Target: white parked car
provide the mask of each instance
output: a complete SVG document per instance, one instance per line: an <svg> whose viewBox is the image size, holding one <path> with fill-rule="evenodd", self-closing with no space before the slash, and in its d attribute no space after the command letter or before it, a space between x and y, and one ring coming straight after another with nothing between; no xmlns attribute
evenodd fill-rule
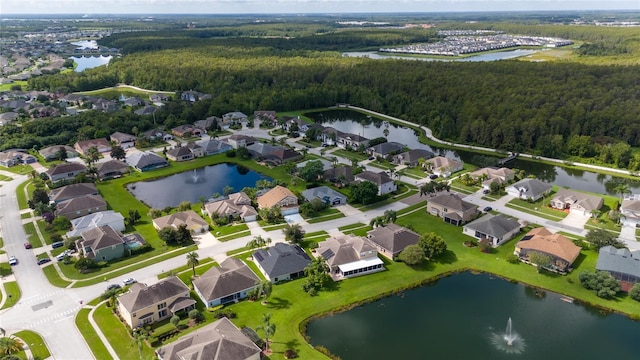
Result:
<svg viewBox="0 0 640 360"><path fill-rule="evenodd" d="M16 257L15 256L11 256L9 259L9 263L11 266L16 265L17 265L18 261Z"/></svg>
<svg viewBox="0 0 640 360"><path fill-rule="evenodd" d="M136 282L137 281L133 278L128 278L124 280L123 283L126 287L126 285L130 285Z"/></svg>

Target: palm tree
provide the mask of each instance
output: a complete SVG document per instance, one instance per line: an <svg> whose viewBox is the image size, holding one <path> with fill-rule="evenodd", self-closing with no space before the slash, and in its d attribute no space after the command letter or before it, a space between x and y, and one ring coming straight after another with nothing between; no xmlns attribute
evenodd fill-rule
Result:
<svg viewBox="0 0 640 360"><path fill-rule="evenodd" d="M614 189L615 192L620 194L620 195L621 202L625 194L627 194L631 193L631 192L627 183L619 183Z"/></svg>
<svg viewBox="0 0 640 360"><path fill-rule="evenodd" d="M0 354L6 355L10 355L21 351L24 349L24 345L21 340L17 338L12 336L13 337L4 337L0 338ZM274 330L275 333L275 327Z"/></svg>
<svg viewBox="0 0 640 360"><path fill-rule="evenodd" d="M134 340L133 338L132 346L137 346L139 354L139 358L142 360L143 358L142 350L142 346L143 342L149 337L147 335L138 331L135 331L133 335Z"/></svg>
<svg viewBox="0 0 640 360"><path fill-rule="evenodd" d="M257 290L257 297L259 298L263 298L262 304L266 304L268 299L272 292L272 284L269 280L264 280L259 283Z"/></svg>
<svg viewBox="0 0 640 360"><path fill-rule="evenodd" d="M196 275L195 268L198 264L199 266L199 259L198 261L199 255L197 252L193 251L193 252L188 253L186 257L187 257L187 265L192 267L193 275L194 278Z"/></svg>
<svg viewBox="0 0 640 360"><path fill-rule="evenodd" d="M271 313L263 313L261 321L262 321L262 325L258 327L257 326L257 330L261 330L265 332L265 337L266 349L268 352L269 348L269 336L271 336L275 334L276 330L276 325L272 323L271 322Z"/></svg>
<svg viewBox="0 0 640 360"><path fill-rule="evenodd" d="M392 210L386 210L384 213L384 219L388 224L388 222L395 223L396 219L397 219L397 215L396 211Z"/></svg>
<svg viewBox="0 0 640 360"><path fill-rule="evenodd" d="M388 138L389 133L389 129L387 128L386 127L383 131L383 133L386 139L387 138Z"/></svg>

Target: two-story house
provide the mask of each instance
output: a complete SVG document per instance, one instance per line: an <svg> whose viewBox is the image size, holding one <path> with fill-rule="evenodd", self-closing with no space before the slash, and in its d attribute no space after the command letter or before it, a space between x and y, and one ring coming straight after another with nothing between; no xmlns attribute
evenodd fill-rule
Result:
<svg viewBox="0 0 640 360"><path fill-rule="evenodd" d="M457 194L451 193L443 193L428 200L427 209L427 213L436 216L441 217L445 223L449 223L458 226L475 218L477 214L477 206L463 200Z"/></svg>
<svg viewBox="0 0 640 360"><path fill-rule="evenodd" d="M354 176L355 181L368 181L373 183L377 186L378 190L377 195L382 195L397 191L397 186L394 181L390 178L388 174L382 171L377 173L367 170L366 170Z"/></svg>
<svg viewBox="0 0 640 360"><path fill-rule="evenodd" d="M45 173L50 180L55 183L59 181L72 180L78 175L82 173L86 173L88 169L84 164L75 162L69 163L64 163L58 164L45 171Z"/></svg>
<svg viewBox="0 0 640 360"><path fill-rule="evenodd" d="M207 307L211 307L237 301L247 297L247 293L255 288L260 282L259 278L245 263L238 259L230 257L223 261L218 267L214 266L192 282L194 290Z"/></svg>

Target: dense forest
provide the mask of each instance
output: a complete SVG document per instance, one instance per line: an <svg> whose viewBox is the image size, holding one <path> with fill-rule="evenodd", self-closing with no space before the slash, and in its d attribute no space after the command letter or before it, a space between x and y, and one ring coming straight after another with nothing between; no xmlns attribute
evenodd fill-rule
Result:
<svg viewBox="0 0 640 360"><path fill-rule="evenodd" d="M368 49L391 45L433 41L438 37L433 29L339 29L326 32L324 26L314 25L303 35L300 29L270 23L263 31L270 32L291 30L298 37L246 37L236 30L217 28L164 32L121 33L102 40L103 45L120 47L125 55L108 66L79 73L50 75L31 79L28 86L37 89L72 91L90 90L125 83L151 89L175 91L196 90L212 94L214 99L197 105L198 109L190 112L191 116L203 117L233 111L275 110L282 111L330 106L336 103L349 103L429 126L439 138L509 150L527 151L550 156L566 154L565 144L571 139L587 136L593 144L604 145L622 142L635 147L640 144L640 65L588 65L573 61L545 62L506 61L477 63L434 62L341 57L339 50ZM590 45L580 55L605 58L611 53L636 54L638 35L626 29L610 29L553 25L543 26L493 24L493 28L526 31L536 27L536 35L578 35ZM597 44L602 41L612 45L602 49ZM253 25L244 31L256 31Z"/></svg>

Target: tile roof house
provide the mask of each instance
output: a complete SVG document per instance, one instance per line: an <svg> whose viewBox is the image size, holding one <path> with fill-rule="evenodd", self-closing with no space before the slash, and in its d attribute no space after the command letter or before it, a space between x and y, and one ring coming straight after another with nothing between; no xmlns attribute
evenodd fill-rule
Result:
<svg viewBox="0 0 640 360"><path fill-rule="evenodd" d="M108 261L122 257L125 253L125 241L123 235L106 224L86 231L81 234L82 238L77 240L76 241L76 249L87 258L93 259L96 261Z"/></svg>
<svg viewBox="0 0 640 360"><path fill-rule="evenodd" d="M212 267L199 277L193 280L192 284L195 291L206 306L211 307L237 301L247 297L247 293L254 289L260 282L259 278L245 263L238 259L230 257L220 263L219 267Z"/></svg>
<svg viewBox="0 0 640 360"><path fill-rule="evenodd" d="M378 258L376 249L367 239L351 234L346 235L335 236L318 243L318 247L316 251L317 256L324 258L330 269L330 274L334 280L364 275L384 270L383 261Z"/></svg>
<svg viewBox="0 0 640 360"><path fill-rule="evenodd" d="M66 233L67 238L79 236L84 232L91 229L102 226L107 225L113 229L121 232L125 230L124 217L119 213L112 210L106 210L84 216L71 220L72 230Z"/></svg>
<svg viewBox="0 0 640 360"><path fill-rule="evenodd" d="M274 283L298 278L304 276L304 269L311 263L311 259L304 250L297 245L291 245L283 243L276 243L275 245L266 249L260 249L254 252L252 256L260 272L270 281Z"/></svg>
<svg viewBox="0 0 640 360"><path fill-rule="evenodd" d="M124 149L127 149L135 146L135 142L138 138L136 136L120 132L114 132L114 133L110 135L110 137L111 141L120 146Z"/></svg>
<svg viewBox="0 0 640 360"><path fill-rule="evenodd" d="M443 193L428 200L427 209L427 213L443 218L444 222L458 226L475 218L477 214L477 206L463 200L457 194L451 193Z"/></svg>
<svg viewBox="0 0 640 360"><path fill-rule="evenodd" d="M406 145L396 142L384 142L368 148L366 150L369 155L377 157L385 157L389 155L393 155L402 152Z"/></svg>
<svg viewBox="0 0 640 360"><path fill-rule="evenodd" d="M138 171L143 172L165 167L170 165L167 160L161 156L157 154L150 151L146 151L144 152L138 152L127 156L125 162Z"/></svg>
<svg viewBox="0 0 640 360"><path fill-rule="evenodd" d="M224 317L216 321L184 336L175 341L157 349L156 354L159 360L184 360L188 359L195 360L260 360L262 350L255 344L227 318Z"/></svg>
<svg viewBox="0 0 640 360"><path fill-rule="evenodd" d="M193 210L188 210L186 211L178 212L154 219L153 220L154 227L158 230L160 230L166 227L170 227L176 230L181 225L186 225L189 230L193 233L203 233L209 230L209 224L203 219Z"/></svg>
<svg viewBox="0 0 640 360"><path fill-rule="evenodd" d="M415 166L419 165L419 159L423 159L426 160L434 157L434 153L425 149L412 149L405 152L393 156L393 163L400 165Z"/></svg>
<svg viewBox="0 0 640 360"><path fill-rule="evenodd" d="M500 168L484 167L486 168L479 169L473 172L469 173L469 176L473 178L482 180L482 187L485 189L490 189L491 184L495 182L501 185L513 180L515 175L515 171L504 167Z"/></svg>
<svg viewBox="0 0 640 360"><path fill-rule="evenodd" d="M315 199L319 199L325 203L330 206L337 205L342 205L347 203L347 196L327 186L320 186L314 188L308 189L302 192L302 196L308 201L310 202Z"/></svg>
<svg viewBox="0 0 640 360"><path fill-rule="evenodd" d="M505 188L507 194L524 200L529 200L536 201L543 197L551 192L552 188L551 184L535 179L526 178L528 179L523 179Z"/></svg>
<svg viewBox="0 0 640 360"><path fill-rule="evenodd" d="M80 154L86 156L90 148L95 147L99 153L105 153L111 151L111 146L106 138L98 138L100 139L95 139L83 141L79 141L74 144L75 150Z"/></svg>
<svg viewBox="0 0 640 360"><path fill-rule="evenodd" d="M54 145L52 146L46 147L39 150L40 155L44 158L45 161L50 161L54 160L58 158L60 149L61 147L65 149L67 153L67 158L77 157L79 155L77 151L72 147L67 145Z"/></svg>
<svg viewBox="0 0 640 360"><path fill-rule="evenodd" d="M118 178L130 172L130 168L127 163L119 160L110 160L102 162L96 163L95 166L99 180L104 180Z"/></svg>
<svg viewBox="0 0 640 360"><path fill-rule="evenodd" d="M122 294L117 298L118 312L121 317L132 329L154 323L168 318L182 311L192 310L197 302L190 297L190 289L177 277L171 276L149 286L139 283L135 283L130 287L129 292Z"/></svg>
<svg viewBox="0 0 640 360"><path fill-rule="evenodd" d="M56 216L64 216L70 220L93 213L107 210L107 204L103 198L99 195L87 195L70 199L58 203L56 207Z"/></svg>
<svg viewBox="0 0 640 360"><path fill-rule="evenodd" d="M88 169L84 164L74 162L70 163L65 162L56 165L44 172L52 182L55 182L67 180L71 180L81 173L86 173Z"/></svg>
<svg viewBox="0 0 640 360"><path fill-rule="evenodd" d="M603 206L604 202L603 198L601 197L571 190L572 189L559 188L550 201L550 205L554 208L564 210L569 209L570 213L576 213L587 216L591 216L592 211L598 211Z"/></svg>
<svg viewBox="0 0 640 360"><path fill-rule="evenodd" d="M284 187L278 185L257 198L258 209L262 209L265 208L270 209L276 206L279 206L282 214L285 215L298 213L298 209L299 209L297 196L290 190Z"/></svg>
<svg viewBox="0 0 640 360"><path fill-rule="evenodd" d="M463 162L457 160L451 159L441 156L437 156L426 160L426 166L432 173L441 177L448 177L452 174L463 169Z"/></svg>
<svg viewBox="0 0 640 360"><path fill-rule="evenodd" d="M337 167L330 169L324 171L323 176L325 179L335 184L339 184L343 186L352 182L353 182L354 178L352 171L352 166L342 165Z"/></svg>
<svg viewBox="0 0 640 360"><path fill-rule="evenodd" d="M174 148L167 151L166 155L168 159L174 161L178 162L192 160L195 158L194 153L186 146L178 146Z"/></svg>
<svg viewBox="0 0 640 360"><path fill-rule="evenodd" d="M51 190L49 194L49 199L56 204L66 200L87 195L100 195L94 183L78 183L64 186Z"/></svg>
<svg viewBox="0 0 640 360"><path fill-rule="evenodd" d="M605 246L601 248L600 247L598 259L596 265L596 270L609 272L614 278L622 282L622 287L624 291L628 291L635 283L640 283L640 251L630 251L626 248L622 248L618 249L612 246Z"/></svg>
<svg viewBox="0 0 640 360"><path fill-rule="evenodd" d="M384 226L379 226L372 230L368 231L368 239L381 255L393 260L409 245L413 245L418 243L420 239L420 235L415 232L400 226L394 223L390 223Z"/></svg>
<svg viewBox="0 0 640 360"><path fill-rule="evenodd" d="M373 183L377 186L378 190L377 195L382 195L397 191L397 186L393 180L383 171L377 173L367 170L366 170L354 176L354 181L368 181Z"/></svg>
<svg viewBox="0 0 640 360"><path fill-rule="evenodd" d="M635 226L640 223L640 197L632 196L623 200L620 209L621 215L623 215L622 222L628 225Z"/></svg>
<svg viewBox="0 0 640 360"><path fill-rule="evenodd" d="M515 219L506 217L501 214L497 215L487 214L463 226L463 233L478 239L488 239L494 248L509 240L519 233L520 229L520 223Z"/></svg>
<svg viewBox="0 0 640 360"><path fill-rule="evenodd" d="M580 254L581 248L562 235L552 233L547 229L542 227L533 229L530 231L516 244L514 253L520 257L526 259L531 252L538 252L552 257L552 263L548 266L552 269L563 273L571 270L571 266Z"/></svg>
<svg viewBox="0 0 640 360"><path fill-rule="evenodd" d="M210 217L216 214L219 216L228 216L232 220L238 217L245 222L255 221L257 217L258 213L253 207L251 203L251 199L243 192L237 192L239 193L230 194L227 199L210 202L205 204L203 211Z"/></svg>

